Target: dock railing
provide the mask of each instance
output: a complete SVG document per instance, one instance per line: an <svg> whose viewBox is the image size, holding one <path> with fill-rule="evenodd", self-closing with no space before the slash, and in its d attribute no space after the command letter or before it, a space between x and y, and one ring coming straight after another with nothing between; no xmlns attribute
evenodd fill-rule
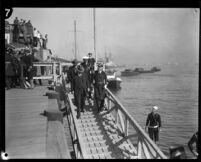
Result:
<svg viewBox="0 0 201 162"><path fill-rule="evenodd" d="M108 88L106 88L106 92L107 96L105 100L106 105L108 112L109 112L113 115L115 122L118 126L118 128L125 140L126 139L132 139L130 138L135 137L135 141L131 140L131 141L136 148L137 154L137 159L167 159L167 158L159 148L149 137L146 133L132 116L131 116L120 102L112 93ZM135 132L130 134L129 133L129 125L131 128L131 132Z"/></svg>
<svg viewBox="0 0 201 162"><path fill-rule="evenodd" d="M53 79L51 80L56 81L57 76L62 74L62 70L63 66L69 66L72 64L70 63L54 62L33 62L33 66L36 67L43 67L50 68L46 71L46 75L36 76L33 77L33 79ZM22 76L20 77L23 77L23 70L21 70ZM56 70L58 67L58 74L57 74ZM23 69L23 68L24 67L20 68Z"/></svg>

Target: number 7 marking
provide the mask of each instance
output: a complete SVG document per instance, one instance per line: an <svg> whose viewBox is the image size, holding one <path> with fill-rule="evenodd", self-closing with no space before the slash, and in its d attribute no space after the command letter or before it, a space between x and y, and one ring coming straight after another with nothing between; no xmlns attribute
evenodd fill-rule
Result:
<svg viewBox="0 0 201 162"><path fill-rule="evenodd" d="M9 12L10 14L10 9L5 9L6 13L6 17L7 19Z"/></svg>

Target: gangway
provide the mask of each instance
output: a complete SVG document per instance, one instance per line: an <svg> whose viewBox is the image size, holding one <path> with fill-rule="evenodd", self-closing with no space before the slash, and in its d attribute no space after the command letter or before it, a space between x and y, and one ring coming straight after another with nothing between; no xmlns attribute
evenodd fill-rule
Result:
<svg viewBox="0 0 201 162"><path fill-rule="evenodd" d="M109 89L106 89L107 96L105 100L105 110L98 114L96 111L95 104L92 100L87 100L85 104L85 112L81 112L81 118L77 120L77 109L74 103L74 98L72 93L66 91L70 86L64 82L65 80L62 74L62 82L60 90L64 92L58 91L61 96L62 92L65 96L65 102L67 110L67 118L69 126L74 149L75 155L77 159L142 159L168 159L159 148L149 137L146 133L140 126L135 119L131 116L120 102L112 93ZM59 98L58 97L58 102L61 102Z"/></svg>

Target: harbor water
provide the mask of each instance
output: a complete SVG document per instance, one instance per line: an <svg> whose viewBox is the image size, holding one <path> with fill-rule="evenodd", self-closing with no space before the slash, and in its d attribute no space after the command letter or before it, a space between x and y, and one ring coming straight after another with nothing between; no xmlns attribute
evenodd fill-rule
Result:
<svg viewBox="0 0 201 162"><path fill-rule="evenodd" d="M169 155L169 146L184 146L187 158L193 158L193 156L189 150L187 144L189 140L192 136L198 129L198 83L199 69L197 64L190 66L167 66L161 67L162 71L155 73L140 74L140 75L125 77L121 77L122 81L121 85L121 89L117 91L111 90L128 111L140 125L143 129L145 126L147 115L151 110L152 106L156 105L159 106L159 111L158 111L161 116L162 122L162 129L160 133L159 141L158 145L161 150L167 155Z"/></svg>

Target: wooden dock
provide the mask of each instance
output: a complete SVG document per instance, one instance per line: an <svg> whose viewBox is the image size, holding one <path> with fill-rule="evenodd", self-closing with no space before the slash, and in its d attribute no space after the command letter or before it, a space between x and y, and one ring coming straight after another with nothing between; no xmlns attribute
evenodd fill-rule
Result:
<svg viewBox="0 0 201 162"><path fill-rule="evenodd" d="M9 158L14 159L18 158L22 159L27 158L46 158L46 134L47 120L45 116L41 115L45 109L47 109L48 100L47 97L43 96L46 88L45 86L41 87L37 87L32 90L22 89L12 89L5 91L5 134L5 148Z"/></svg>
<svg viewBox="0 0 201 162"><path fill-rule="evenodd" d="M32 89L22 89L18 88L5 91L5 149L8 155L9 159L36 159L59 158L73 158L73 149L71 137L69 133L69 126L66 118L63 118L63 125L59 124L56 120L50 119L51 116L45 115L44 111L48 112L52 111L58 113L58 108L57 104L50 107L48 106L49 102L48 97L44 96L47 91L47 86L39 86ZM60 146L65 151L66 147L63 142L62 138L66 138L67 143L68 147L68 153L64 152L62 155L62 150L59 150ZM69 154L72 154L72 156L68 157ZM53 153L50 155L51 150ZM58 136L58 139L54 138ZM57 131L60 132L62 133L57 133Z"/></svg>

